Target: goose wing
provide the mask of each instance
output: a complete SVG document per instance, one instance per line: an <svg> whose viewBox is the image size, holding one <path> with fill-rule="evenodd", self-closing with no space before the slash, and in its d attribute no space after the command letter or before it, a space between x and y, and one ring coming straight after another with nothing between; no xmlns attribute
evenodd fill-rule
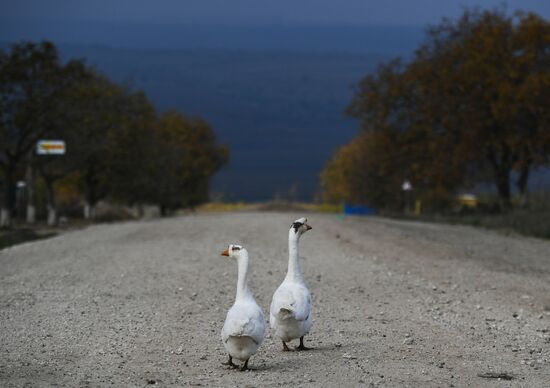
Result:
<svg viewBox="0 0 550 388"><path fill-rule="evenodd" d="M260 308L249 303L244 304L235 304L228 312L222 331L222 339L225 343L230 336L249 336L258 344L263 341L265 334L265 321L264 316Z"/></svg>
<svg viewBox="0 0 550 388"><path fill-rule="evenodd" d="M276 291L273 297L270 311L272 315L284 318L284 316L291 316L300 321L307 320L311 312L311 297L308 289L304 286L296 283L288 284L283 283Z"/></svg>

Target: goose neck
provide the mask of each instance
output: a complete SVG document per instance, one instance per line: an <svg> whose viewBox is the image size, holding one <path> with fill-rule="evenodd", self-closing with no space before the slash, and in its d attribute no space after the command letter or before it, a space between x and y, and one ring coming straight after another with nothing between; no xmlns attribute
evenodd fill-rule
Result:
<svg viewBox="0 0 550 388"><path fill-rule="evenodd" d="M247 278L248 278L249 260L247 252L241 252L240 256L238 259L238 275L236 296L236 300L248 298L251 294L251 293L248 287Z"/></svg>
<svg viewBox="0 0 550 388"><path fill-rule="evenodd" d="M289 236L289 258L287 275L287 279L294 280L299 280L303 279L303 277L300 265L299 252L299 240L300 236L291 230Z"/></svg>

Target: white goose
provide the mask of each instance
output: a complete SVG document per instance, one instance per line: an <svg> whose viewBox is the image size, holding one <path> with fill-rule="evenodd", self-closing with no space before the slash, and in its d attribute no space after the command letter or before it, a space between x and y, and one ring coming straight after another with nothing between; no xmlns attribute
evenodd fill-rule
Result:
<svg viewBox="0 0 550 388"><path fill-rule="evenodd" d="M306 285L301 271L299 258L298 245L301 235L312 228L307 223L307 218L301 218L293 222L289 231L289 258L287 275L282 283L274 293L270 309L270 322L271 328L275 331L275 335L281 339L283 343L283 351L289 351L286 343L296 338L300 338L300 344L295 350L307 350L303 342L303 338L309 331L312 325L312 318L311 313L312 305L310 293Z"/></svg>
<svg viewBox="0 0 550 388"><path fill-rule="evenodd" d="M240 370L247 370L249 358L255 353L263 341L265 336L265 321L264 314L254 298L247 284L248 265L249 259L247 250L241 246L232 244L225 250L220 255L237 259L238 265L238 276L236 296L235 302L228 312L226 318L221 334L224 345L229 355L229 360L223 364L236 368L238 367L232 361L233 357L244 362Z"/></svg>

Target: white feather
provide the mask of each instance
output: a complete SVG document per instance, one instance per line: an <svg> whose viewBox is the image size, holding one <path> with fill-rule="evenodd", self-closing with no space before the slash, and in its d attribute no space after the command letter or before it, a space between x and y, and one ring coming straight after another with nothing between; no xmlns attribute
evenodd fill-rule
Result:
<svg viewBox="0 0 550 388"><path fill-rule="evenodd" d="M310 293L303 278L299 262L298 244L301 233L297 233L293 225L289 231L289 257L288 272L282 284L278 287L273 296L270 308L270 324L275 333L282 341L287 342L303 336L309 332L312 326L312 303ZM294 221L304 224L308 221L304 218Z"/></svg>
<svg viewBox="0 0 550 388"><path fill-rule="evenodd" d="M243 247L238 251L234 251L232 256L237 258L238 262L238 274L237 293L235 301L233 305L228 312L221 333L222 340L226 349L230 356L244 361L249 359L251 355L255 354L265 337L265 318L263 313L249 289L247 285L248 261L248 252Z"/></svg>

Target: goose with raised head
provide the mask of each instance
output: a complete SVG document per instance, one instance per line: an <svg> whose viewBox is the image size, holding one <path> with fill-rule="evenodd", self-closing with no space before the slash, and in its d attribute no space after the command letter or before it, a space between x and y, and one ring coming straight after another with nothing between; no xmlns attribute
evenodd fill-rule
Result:
<svg viewBox="0 0 550 388"><path fill-rule="evenodd" d="M251 356L255 354L265 337L265 320L264 315L260 307L257 303L248 286L247 282L249 263L249 258L247 250L243 246L231 244L221 255L236 259L238 264L238 275L237 288L235 302L228 312L221 333L222 340L229 355L228 361L223 364L235 368L239 367L233 363L233 357L244 362L239 370L244 370L248 369L248 362Z"/></svg>
<svg viewBox="0 0 550 388"><path fill-rule="evenodd" d="M307 218L300 218L292 223L289 232L288 242L289 244L289 257L287 274L284 280L274 293L270 309L270 324L276 336L282 340L284 352L289 350L286 343L294 339L300 338L300 345L294 349L299 350L309 350L304 345L304 336L310 331L312 324L312 303L310 293L305 282L300 266L299 249L298 249L300 237L306 232L312 228L307 223Z"/></svg>

